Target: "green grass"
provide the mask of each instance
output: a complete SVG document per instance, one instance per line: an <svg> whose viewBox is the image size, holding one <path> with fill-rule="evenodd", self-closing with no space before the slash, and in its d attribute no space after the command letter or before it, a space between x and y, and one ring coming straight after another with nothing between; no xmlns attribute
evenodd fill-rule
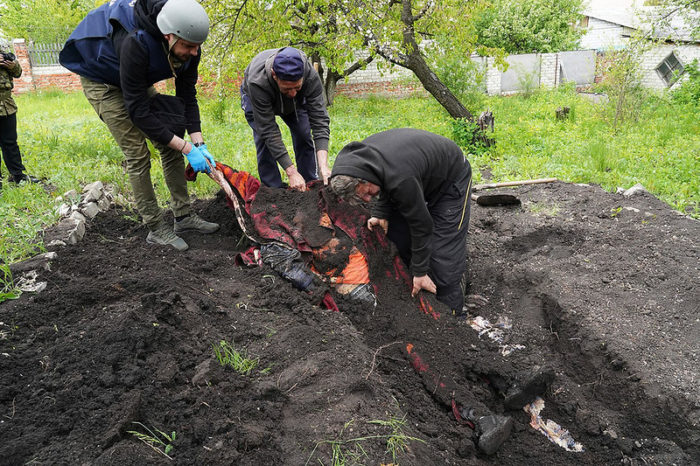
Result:
<svg viewBox="0 0 700 466"><path fill-rule="evenodd" d="M171 454L174 448L173 444L176 439L176 432L174 431L168 434L156 428L152 429L139 422L131 422L147 431L147 433L143 433L138 431L127 431L155 451L169 459L172 460Z"/></svg>
<svg viewBox="0 0 700 466"><path fill-rule="evenodd" d="M490 166L495 181L544 177L554 177L570 182L599 184L606 190L613 191L618 187L628 188L637 183L642 183L647 189L678 210L698 216L700 200L700 127L700 107L675 105L656 97L649 97L645 106L637 110L638 120L626 122L615 132L603 117L604 106L593 104L569 90L536 93L528 99L517 97L489 99L488 103L496 116L496 148L476 158L473 163L477 167ZM557 121L554 116L555 108L567 105L576 113L573 121Z"/></svg>
<svg viewBox="0 0 700 466"><path fill-rule="evenodd" d="M223 366L229 366L242 375L249 375L252 371L259 363L259 358L252 359L247 357L245 353L237 350L230 344L224 340L220 340L219 342L212 345L217 361Z"/></svg>
<svg viewBox="0 0 700 466"><path fill-rule="evenodd" d="M496 117L496 146L487 152L468 156L474 168L474 183L482 181L479 169L489 167L493 181L553 177L572 182L595 183L610 191L639 183L678 210L699 216L700 142L700 106L672 104L668 100L651 96L637 112L638 121L622 123L614 132L603 114L603 106L591 103L568 88L546 92L535 92L529 97L487 97L485 103ZM11 263L41 251L43 246L36 233L57 221L55 198L70 189L80 190L84 185L98 179L111 184L130 200L130 188L123 166L123 157L108 131L81 93L65 94L54 91L17 96L19 142L28 172L47 179L47 187L33 185L13 186L6 183L0 193L0 262ZM432 98L385 99L381 98L353 99L338 96L329 111L331 116L330 163L345 144L386 129L408 126L429 130L448 137L452 135L451 119ZM235 95L222 103L214 98L201 98L200 103L204 134L208 147L217 159L237 169L257 174L252 134ZM159 201L164 205L169 197L158 158L153 156L152 175ZM219 188L207 177L200 176L190 189L195 198L211 197ZM558 106L570 106L574 117L566 121L556 121L554 111ZM290 138L285 125L281 125L286 144L291 147Z"/></svg>
<svg viewBox="0 0 700 466"><path fill-rule="evenodd" d="M363 445L369 441L380 440L386 443L386 452L391 458L391 464L398 466L401 455L407 451L411 442L416 442L426 443L422 439L410 436L405 433L406 426L405 415L398 417L392 416L386 420L372 420L367 423L381 426L380 430L388 432L360 437L345 438L345 431L354 424L354 418L347 422L334 440L322 440L316 443L305 465L309 465L320 446L326 445L330 446L330 466L340 466L362 464L366 464L367 453ZM321 459L317 458L319 464L325 464Z"/></svg>

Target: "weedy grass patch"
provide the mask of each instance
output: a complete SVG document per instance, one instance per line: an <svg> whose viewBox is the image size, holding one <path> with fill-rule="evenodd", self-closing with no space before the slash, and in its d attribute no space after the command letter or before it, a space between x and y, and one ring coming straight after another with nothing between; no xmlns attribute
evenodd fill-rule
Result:
<svg viewBox="0 0 700 466"><path fill-rule="evenodd" d="M347 421L334 440L322 440L316 443L306 463L308 465L320 447L326 445L330 446L330 465L339 466L359 464L364 464L368 454L363 446L366 442L379 439L386 442L386 453L391 456L392 464L399 466L399 456L407 451L410 442L416 441L426 443L422 439L410 436L405 433L406 424L405 415L401 417L392 416L386 420L370 420L367 424L374 424L389 429L388 433L349 438L344 438L346 430L354 424L354 419ZM319 464L324 464L321 459L317 457Z"/></svg>
<svg viewBox="0 0 700 466"><path fill-rule="evenodd" d="M139 422L133 422L131 423L139 426L144 429L147 433L136 431L126 431L141 441L160 454L171 460L174 459L170 456L174 448L173 444L176 439L176 432L174 431L168 434L156 428L151 429L145 425Z"/></svg>
<svg viewBox="0 0 700 466"><path fill-rule="evenodd" d="M4 264L0 264L0 303L1 303L7 300L16 299L21 295L21 290L18 289L14 284L12 273L8 265Z"/></svg>
<svg viewBox="0 0 700 466"><path fill-rule="evenodd" d="M227 366L232 368L237 372L243 375L248 375L259 365L259 358L252 359L247 357L245 353L237 350L230 344L224 340L220 340L219 342L212 345L216 359L223 366ZM265 373L269 372L266 367Z"/></svg>

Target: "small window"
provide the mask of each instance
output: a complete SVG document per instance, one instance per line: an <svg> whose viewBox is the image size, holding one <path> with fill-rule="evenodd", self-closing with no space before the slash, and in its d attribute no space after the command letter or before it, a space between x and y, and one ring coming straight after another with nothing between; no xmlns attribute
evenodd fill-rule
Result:
<svg viewBox="0 0 700 466"><path fill-rule="evenodd" d="M684 67L678 59L674 52L673 52L668 56L657 66L656 70L659 75L668 88L677 81L684 70Z"/></svg>

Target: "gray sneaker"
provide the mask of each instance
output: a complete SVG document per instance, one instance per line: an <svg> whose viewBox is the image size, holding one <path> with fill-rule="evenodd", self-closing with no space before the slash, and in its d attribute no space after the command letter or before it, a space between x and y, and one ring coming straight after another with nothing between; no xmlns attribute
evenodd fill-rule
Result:
<svg viewBox="0 0 700 466"><path fill-rule="evenodd" d="M204 220L195 214L191 214L180 221L174 221L174 232L179 233L193 231L201 233L210 234L215 232L220 228L219 224L208 222Z"/></svg>
<svg viewBox="0 0 700 466"><path fill-rule="evenodd" d="M146 243L171 246L180 251L185 251L189 247L185 241L174 233L173 229L169 225L162 221L155 229L150 231L146 239Z"/></svg>

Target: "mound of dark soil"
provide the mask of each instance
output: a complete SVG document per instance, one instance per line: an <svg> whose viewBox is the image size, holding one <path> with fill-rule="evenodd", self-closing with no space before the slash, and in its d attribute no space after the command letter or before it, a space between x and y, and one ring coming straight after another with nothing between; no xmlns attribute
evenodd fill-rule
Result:
<svg viewBox="0 0 700 466"><path fill-rule="evenodd" d="M470 312L494 322L507 317L512 324L499 344L471 328L467 320L443 315L438 320L421 312L401 284L380 289L377 308L358 305L336 296L341 313L320 309L317 297L296 290L267 267L242 268L233 259L247 244L222 197L196 205L201 216L222 224L222 230L211 236L184 235L191 248L184 253L145 244L146 230L115 209L93 220L81 244L61 248L49 271L40 271L39 279L49 284L43 292L0 303L0 464L319 464L492 464L697 464L700 460L700 394L698 390L700 331L698 282L700 222L679 215L648 194L613 195L595 187L556 183L508 190L523 202L519 207L473 207L470 229ZM410 344L463 405L510 416L516 421L512 435L494 456L485 456L474 447L471 427L457 421L444 400L411 365L405 348ZM554 369L556 378L545 394L542 415L569 430L585 451L567 452L530 427L528 413L505 408L504 393L544 365ZM259 363L247 376L217 363L212 346L223 340ZM137 439L130 431L146 432L143 426L175 435L168 459ZM504 344L515 349L504 357Z"/></svg>

